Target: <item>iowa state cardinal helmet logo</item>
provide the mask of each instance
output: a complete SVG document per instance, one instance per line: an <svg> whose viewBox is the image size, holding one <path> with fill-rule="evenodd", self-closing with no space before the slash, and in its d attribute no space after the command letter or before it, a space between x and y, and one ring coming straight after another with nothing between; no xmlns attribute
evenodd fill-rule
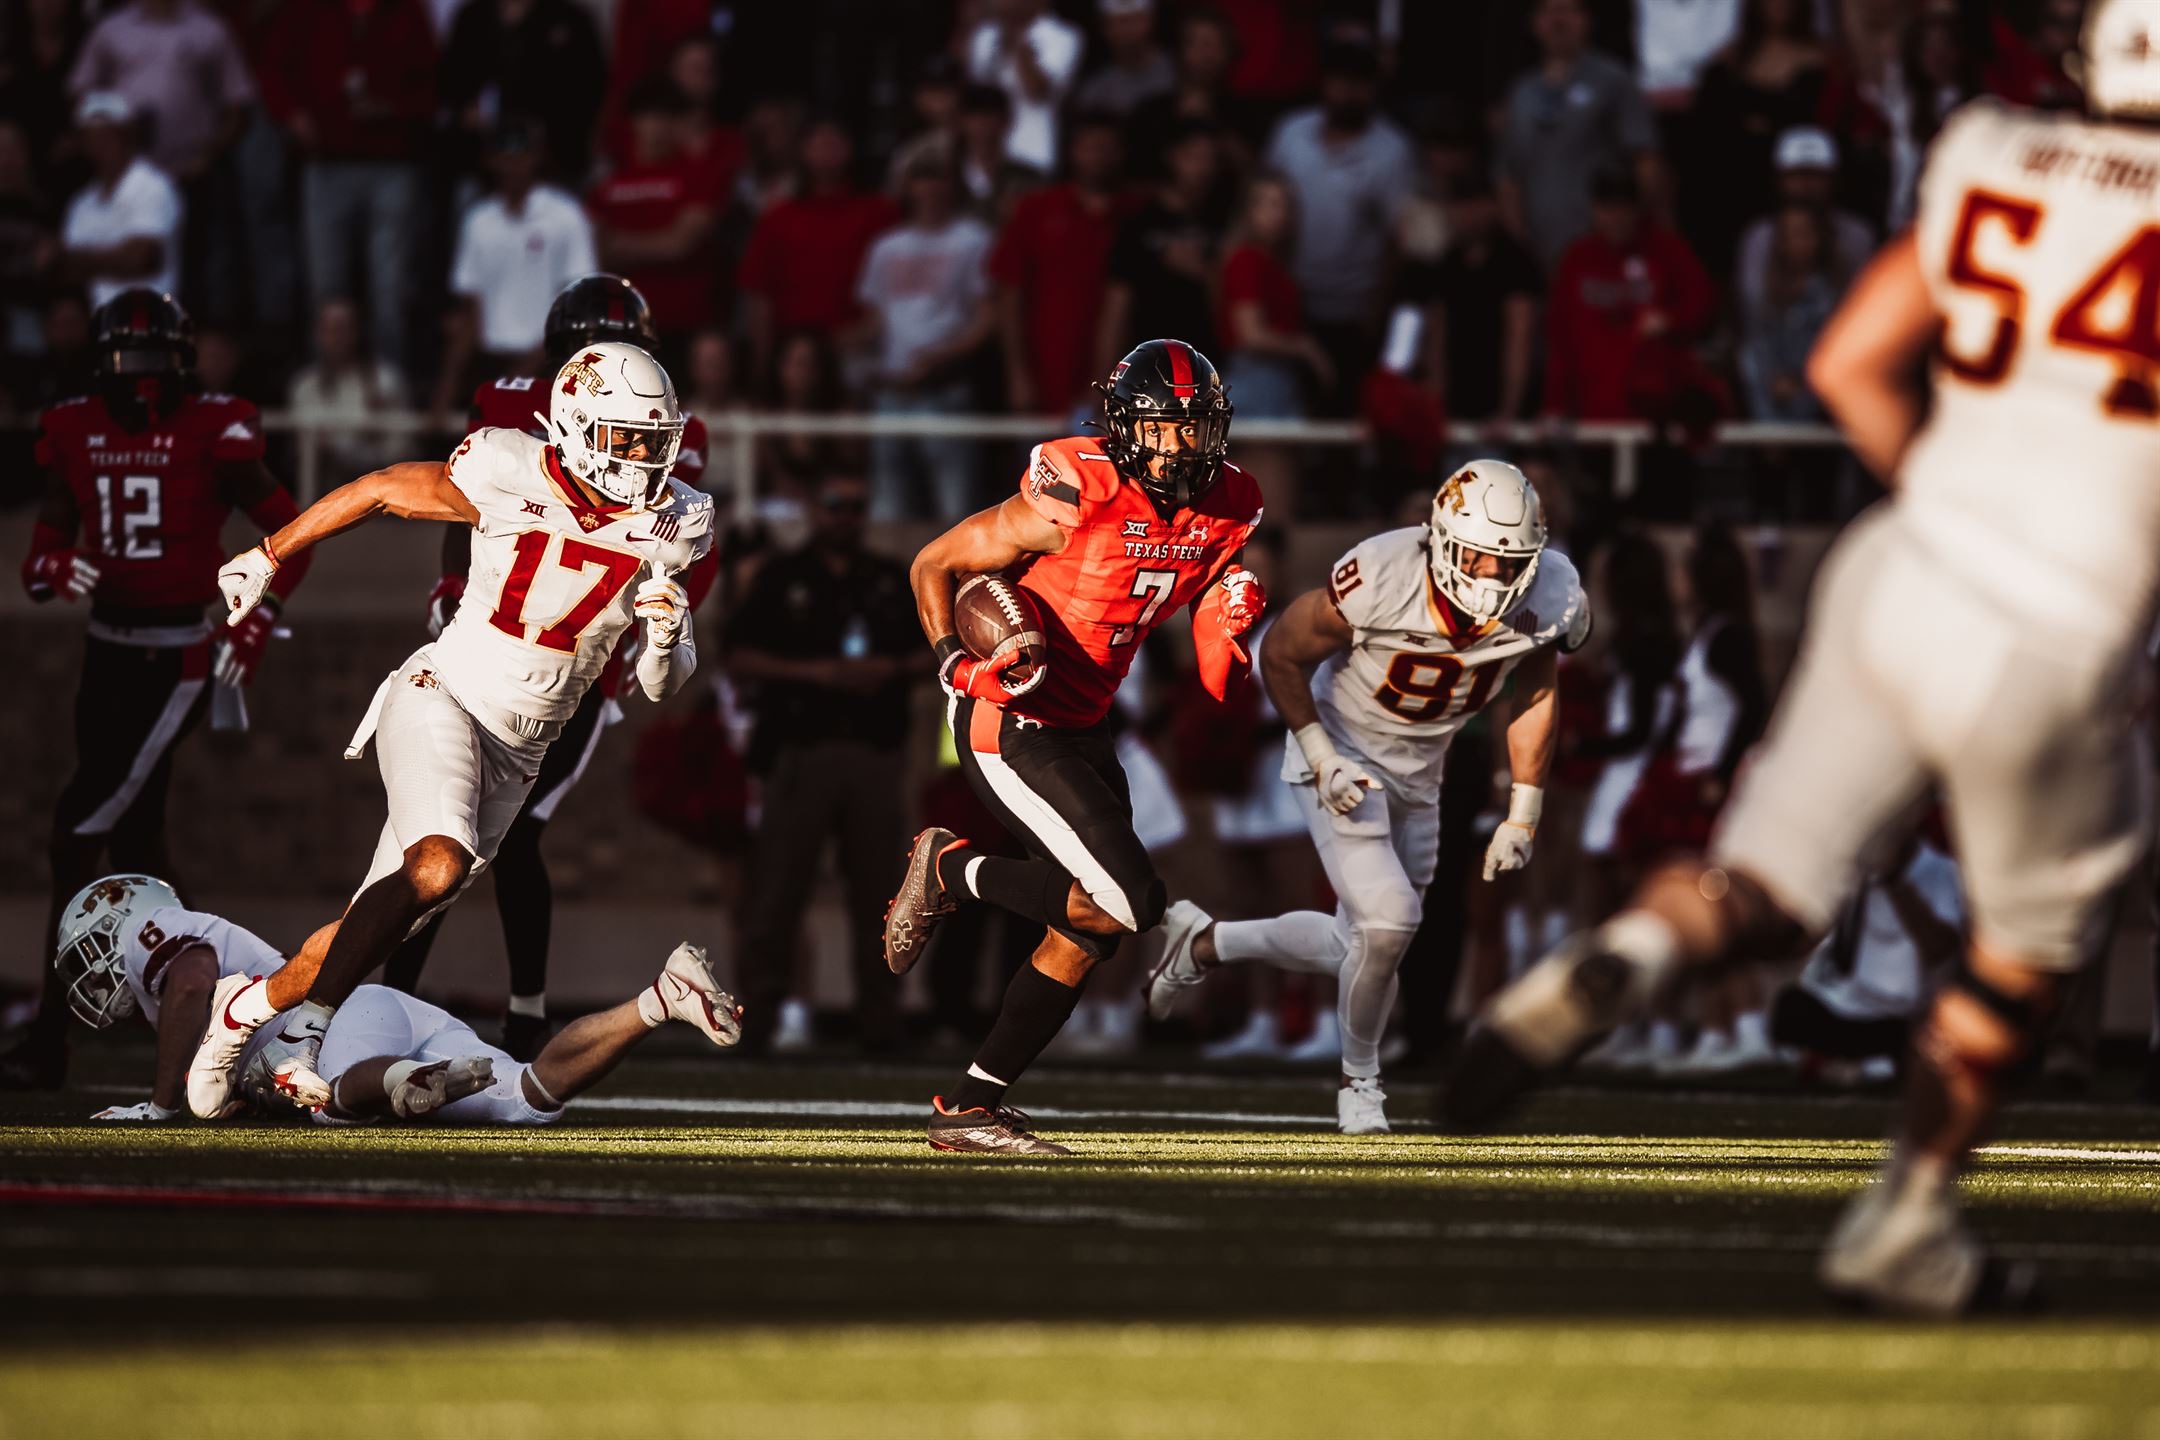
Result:
<svg viewBox="0 0 2160 1440"><path fill-rule="evenodd" d="M567 362L560 372L562 394L578 396L581 384L589 395L604 395L610 393L596 365L603 357L597 352L590 351Z"/></svg>

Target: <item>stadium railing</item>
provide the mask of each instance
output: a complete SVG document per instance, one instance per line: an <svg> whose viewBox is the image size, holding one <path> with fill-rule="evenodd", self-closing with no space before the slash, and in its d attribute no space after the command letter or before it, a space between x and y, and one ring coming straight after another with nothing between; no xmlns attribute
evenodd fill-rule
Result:
<svg viewBox="0 0 2160 1440"><path fill-rule="evenodd" d="M1027 443L1070 431L1070 416L805 414L745 410L702 415L714 447L728 446L728 469L735 478L734 505L747 518L757 499L757 440L768 435L855 438L919 436ZM1449 432L1450 443L1494 442L1521 445L1560 445L1610 451L1614 491L1625 497L1637 488L1644 454L1661 440L1652 426L1644 422L1541 423L1455 425ZM296 447L294 490L304 503L348 477L325 474L324 443L329 440L443 436L446 428L421 412L388 412L365 420L332 425L307 422L287 411L264 414L265 432L291 438ZM1363 425L1342 421L1245 420L1237 423L1236 438L1247 443L1322 448L1363 446L1368 436ZM1820 424L1738 421L1716 427L1714 443L1734 449L1835 448L1843 443L1834 428Z"/></svg>

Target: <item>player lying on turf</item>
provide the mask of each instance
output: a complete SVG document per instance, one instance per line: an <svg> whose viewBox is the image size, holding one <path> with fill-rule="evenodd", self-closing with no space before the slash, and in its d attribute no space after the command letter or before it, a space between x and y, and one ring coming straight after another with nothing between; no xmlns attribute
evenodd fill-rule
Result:
<svg viewBox="0 0 2160 1440"><path fill-rule="evenodd" d="M1397 989L1397 969L1422 919L1422 899L1438 858L1440 780L1450 740L1513 677L1507 741L1512 782L1510 811L1490 842L1483 868L1485 880L1528 863L1557 736L1557 655L1584 644L1591 626L1587 602L1568 557L1547 551L1539 498L1518 468L1480 459L1441 485L1428 524L1389 531L1359 544L1337 564L1326 587L1301 595L1271 626L1258 659L1261 678L1291 734L1283 764L1339 902L1334 915L1302 910L1263 920L1217 923L1188 900L1169 907L1165 949L1147 983L1148 1005L1157 1019L1166 1018L1179 991L1198 985L1220 961L1255 960L1336 977L1343 1051L1337 1118L1346 1135L1387 1132L1378 1050Z"/></svg>
<svg viewBox="0 0 2160 1440"><path fill-rule="evenodd" d="M1488 1125L1518 1091L1693 975L1749 958L1787 953L1829 925L1846 893L1897 841L1932 790L1940 790L1970 898L1971 933L1962 968L1938 988L1916 1030L1904 1111L1889 1164L1835 1227L1819 1271L1831 1292L1885 1309L1945 1315L2018 1294L2021 1275L1993 1265L1957 1215L1955 1178L1999 1107L2006 1074L2029 1052L2147 844L2150 784L2138 717L2151 685L2144 649L2160 594L2160 390L2155 384L2152 320L2160 257L2160 7L2151 0L2098 0L2082 33L2087 116L2020 112L1985 101L1966 106L1944 126L1928 158L1915 227L1874 260L1817 344L1809 381L1893 497L1848 528L1824 562L1810 602L1803 649L1762 748L1744 770L1707 855L1654 873L1619 917L1560 948L1492 1002L1451 1077L1444 1114L1463 1125Z"/></svg>
<svg viewBox="0 0 2160 1440"><path fill-rule="evenodd" d="M188 1102L197 1115L216 1115L228 1102L240 1053L254 1030L286 1007L300 1007L285 1027L298 1038L282 1072L298 1102L319 1106L330 1098L314 1059L334 1010L403 940L456 897L491 858L526 799L550 747L632 622L645 622L635 674L654 700L678 690L697 665L687 594L675 578L711 547L711 498L668 478L683 428L674 388L664 369L640 347L610 341L582 350L560 369L548 393L550 441L507 429L483 429L468 437L446 462L407 462L370 474L332 492L261 544L230 561L219 578L234 624L241 623L293 555L382 513L471 526L471 580L456 617L383 684L347 754L356 757L373 737L389 809L373 862L315 969L311 951L268 980L234 976L221 982L212 1019L188 1071Z"/></svg>
<svg viewBox="0 0 2160 1440"><path fill-rule="evenodd" d="M438 1007L386 986L361 985L334 1014L322 1042L318 1067L330 1094L315 1112L320 1120L343 1121L438 1114L442 1119L485 1124L543 1124L559 1119L563 1105L609 1073L650 1031L671 1018L691 1025L720 1047L739 1040L741 1010L714 979L700 949L685 943L669 956L659 977L633 1000L580 1019L553 1037L529 1065L482 1041L466 1024ZM148 875L114 875L91 883L67 905L57 938L56 977L77 1017L99 1029L139 1012L158 1032L156 1071L150 1100L100 1111L93 1120L166 1122L184 1115L186 1064L225 982L268 977L287 961L257 936L216 916L184 909L170 886ZM241 1051L239 1093L215 1118L255 1105L271 1113L291 1113L291 1086L278 1071L278 1056L295 1043L288 1011L257 1030ZM319 950L328 938L320 933L309 942Z"/></svg>
<svg viewBox="0 0 2160 1440"><path fill-rule="evenodd" d="M1017 494L959 523L920 551L910 571L921 623L937 654L954 742L971 786L1032 858L987 855L937 827L918 835L900 891L888 907L884 951L895 974L911 969L941 918L967 900L985 900L1046 928L1045 938L1009 985L997 1020L955 1090L934 1100L928 1140L940 1150L1061 1155L1069 1152L1028 1132L1023 1115L1003 1104L1003 1095L1071 1017L1088 973L1114 953L1125 935L1151 930L1161 920L1166 890L1135 831L1127 782L1106 720L1116 691L1144 637L1178 610L1191 604L1200 677L1218 699L1240 677L1248 659L1237 642L1265 608L1258 580L1234 561L1263 511L1257 483L1226 459L1232 405L1209 360L1181 340L1151 340L1132 350L1102 384L1107 434L1050 441L1035 448ZM1043 611L1049 654L1040 664L972 659L956 635L953 602L963 576L1007 570Z"/></svg>

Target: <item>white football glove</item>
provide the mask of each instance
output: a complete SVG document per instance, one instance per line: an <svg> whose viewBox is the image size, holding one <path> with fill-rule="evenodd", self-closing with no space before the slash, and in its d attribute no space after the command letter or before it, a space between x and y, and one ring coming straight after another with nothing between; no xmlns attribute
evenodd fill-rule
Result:
<svg viewBox="0 0 2160 1440"><path fill-rule="evenodd" d="M89 1118L94 1121L115 1122L166 1123L177 1119L182 1115L182 1110L165 1108L152 1101L147 1101L134 1105L109 1107L96 1113Z"/></svg>
<svg viewBox="0 0 2160 1440"><path fill-rule="evenodd" d="M278 563L269 552L265 542L229 560L218 573L218 585L228 605L228 626L237 626L262 599L278 567Z"/></svg>
<svg viewBox="0 0 2160 1440"><path fill-rule="evenodd" d="M1318 798L1325 809L1338 816L1348 815L1362 803L1367 792L1379 789L1378 782L1358 765L1341 755L1318 722L1299 728L1296 738L1314 773Z"/></svg>
<svg viewBox="0 0 2160 1440"><path fill-rule="evenodd" d="M656 576L643 582L635 593L632 610L645 622L645 641L650 650L663 654L673 649L680 640L689 614L689 600L685 588L672 578Z"/></svg>
<svg viewBox="0 0 2160 1440"><path fill-rule="evenodd" d="M1531 858L1537 823L1541 816L1543 792L1540 787L1521 784L1511 786L1510 810L1507 818L1497 827L1484 858L1482 878L1490 883L1498 874L1523 869Z"/></svg>

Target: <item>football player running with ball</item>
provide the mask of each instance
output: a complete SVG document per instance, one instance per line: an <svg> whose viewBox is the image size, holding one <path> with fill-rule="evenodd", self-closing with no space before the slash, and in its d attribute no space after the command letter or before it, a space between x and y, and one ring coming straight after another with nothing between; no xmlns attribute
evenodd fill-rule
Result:
<svg viewBox="0 0 2160 1440"><path fill-rule="evenodd" d="M669 956L656 980L631 1000L580 1019L551 1040L529 1066L484 1043L467 1025L435 1006L383 985L360 985L332 1019L320 1056L320 1071L332 1094L312 1115L325 1123L430 1117L472 1124L537 1125L559 1120L563 1105L609 1073L652 1030L672 1018L692 1026L718 1047L732 1046L740 1037L740 1010L714 980L701 951L685 943ZM160 1123L185 1117L185 1066L210 1014L213 996L226 982L255 980L276 973L285 958L254 934L215 915L185 909L169 884L146 875L113 875L94 882L70 900L58 930L57 983L77 1017L98 1029L139 1013L157 1030L157 1059L150 1099L108 1108L90 1118L102 1121ZM241 1052L239 1092L219 1116L257 1107L273 1115L293 1113L275 1060L290 1013L259 1029Z"/></svg>
<svg viewBox="0 0 2160 1440"><path fill-rule="evenodd" d="M324 1105L330 1094L315 1061L334 1009L410 933L453 900L493 855L539 774L544 757L632 622L645 626L634 674L647 696L659 700L682 686L697 664L687 594L676 578L711 546L711 499L668 478L683 428L674 388L664 369L642 348L611 341L582 350L561 367L547 395L549 440L498 427L474 432L446 462L406 462L369 474L329 494L261 544L230 561L219 577L235 625L248 615L284 565L311 546L382 513L471 526L471 578L463 603L442 633L383 683L347 754L356 757L373 737L390 810L372 864L327 947L309 946L287 967L264 979L233 975L220 981L207 1030L188 1072L188 1101L197 1115L216 1115L229 1102L237 1059L251 1034L279 1011L298 1007L279 1029L292 1043L272 1066L298 1103Z"/></svg>
<svg viewBox="0 0 2160 1440"><path fill-rule="evenodd" d="M1506 737L1513 782L1509 812L1490 843L1482 868L1485 880L1528 863L1557 736L1557 655L1582 646L1591 628L1587 600L1568 557L1545 551L1546 531L1538 498L1522 471L1498 460L1479 460L1452 475L1438 491L1429 524L1386 532L1354 547L1335 567L1326 586L1300 596L1273 622L1259 656L1260 676L1290 732L1282 775L1294 788L1339 905L1334 915L1302 910L1262 921L1216 922L1187 900L1167 913L1165 951L1148 980L1148 1004L1156 1019L1166 1018L1178 993L1197 985L1222 961L1253 960L1336 977L1343 1048L1337 1119L1345 1135L1387 1132L1378 1050L1397 990L1397 969L1422 919L1422 898L1438 860L1440 779L1451 738L1513 678Z"/></svg>
<svg viewBox="0 0 2160 1440"><path fill-rule="evenodd" d="M2087 115L2027 112L1975 101L1947 121L1928 158L1915 226L1872 262L1819 342L1808 377L1858 454L1894 493L1843 533L1816 579L1801 653L1762 748L1743 772L1707 854L1652 874L1622 914L1559 949L1491 1002L1452 1079L1444 1114L1465 1126L1489 1125L1520 1090L1692 976L1752 957L1787 955L1830 925L1844 897L1939 789L1973 913L1965 961L1937 990L1916 1029L1904 1110L1887 1165L1832 1231L1818 1274L1833 1294L1886 1310L1942 1316L2021 1296L2022 1270L1992 1264L1957 1214L1956 1176L1997 1110L2006 1077L2032 1047L2147 843L2150 792L2139 717L2151 670L2143 652L2160 596L2160 410L2151 327L2160 278L2160 7L2148 0L2097 0L2082 33Z"/></svg>
<svg viewBox="0 0 2160 1440"><path fill-rule="evenodd" d="M1035 447L1018 494L959 523L920 551L910 573L923 627L936 652L955 744L972 787L1032 857L1012 860L980 852L939 827L917 836L904 880L887 913L886 960L896 974L912 968L941 918L965 902L986 901L1047 927L1044 939L1010 984L993 1027L955 1091L935 1099L927 1133L934 1149L1061 1156L1067 1149L1030 1134L1025 1116L1002 1103L1007 1089L1057 1034L1074 1009L1087 975L1129 936L1161 921L1166 891L1134 829L1128 789L1105 717L1139 643L1172 613L1191 604L1200 678L1218 699L1241 677L1248 658L1238 641L1265 608L1258 581L1235 560L1261 518L1262 498L1253 478L1226 460L1232 406L1210 361L1182 340L1153 340L1134 348L1102 384L1107 434L1050 441ZM965 576L1000 571L1035 598L1045 623L1049 659L1033 666L971 659L954 632L954 595Z"/></svg>

